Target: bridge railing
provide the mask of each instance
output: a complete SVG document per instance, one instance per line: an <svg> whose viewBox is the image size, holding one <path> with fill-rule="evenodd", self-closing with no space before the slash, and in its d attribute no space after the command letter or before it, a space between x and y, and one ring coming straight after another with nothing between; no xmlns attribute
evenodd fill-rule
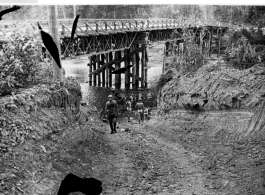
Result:
<svg viewBox="0 0 265 195"><path fill-rule="evenodd" d="M147 31L161 29L167 29L182 28L189 25L194 25L194 22L185 18L175 19L169 19L164 19L79 19L77 27L77 32L79 35L90 36L104 35L111 34L142 31ZM12 21L1 21L0 29L5 32L12 28L14 25L23 27L25 25L31 24L36 27L37 22L39 22L43 30L48 32L49 30L48 25L48 21L41 20L19 21ZM73 21L75 21L71 19L58 19L58 25L60 26L59 31L63 36L67 36L71 33Z"/></svg>

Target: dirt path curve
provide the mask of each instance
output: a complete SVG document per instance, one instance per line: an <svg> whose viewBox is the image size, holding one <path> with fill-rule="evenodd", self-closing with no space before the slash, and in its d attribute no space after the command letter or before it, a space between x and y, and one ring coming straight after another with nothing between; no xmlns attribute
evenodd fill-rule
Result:
<svg viewBox="0 0 265 195"><path fill-rule="evenodd" d="M95 176L103 181L103 194L110 195L118 194L122 195L159 194L164 195L171 194L178 195L202 195L221 194L206 188L205 179L206 175L197 163L201 158L186 150L180 145L177 143L173 143L158 136L150 127L135 124L121 123L120 127L129 127L130 131L126 132L120 130L118 133L113 135L106 133L110 148L112 148L113 153L109 155L100 155L94 157L91 175ZM106 131L109 131L108 126L105 125Z"/></svg>
<svg viewBox="0 0 265 195"><path fill-rule="evenodd" d="M27 181L28 189L23 191L30 195L41 195L56 194L60 183L67 173L71 172L80 176L99 178L103 183L103 191L102 195L146 195L150 194L169 195L224 195L215 189L210 188L209 181L207 182L208 173L203 170L200 165L202 157L195 154L185 149L173 139L169 136L162 136L162 132L168 130L161 128L154 128L164 122L155 118L142 126L133 121L135 123L120 122L117 134L110 134L110 130L108 124L102 122L95 118L82 127L76 125L67 129L60 134L54 136L39 143L45 146L49 155L38 162L39 166L34 168L36 173L42 172L45 173L33 181L35 182ZM36 161L40 152L36 151L34 161ZM127 127L129 131L123 130Z"/></svg>

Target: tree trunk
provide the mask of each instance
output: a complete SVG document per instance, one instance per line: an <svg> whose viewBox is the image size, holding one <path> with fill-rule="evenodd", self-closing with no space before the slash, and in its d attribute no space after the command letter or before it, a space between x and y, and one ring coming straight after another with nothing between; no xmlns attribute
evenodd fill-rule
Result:
<svg viewBox="0 0 265 195"><path fill-rule="evenodd" d="M64 8L65 9L64 5L63 4L62 7L63 18L66 19L66 16Z"/></svg>
<svg viewBox="0 0 265 195"><path fill-rule="evenodd" d="M76 5L72 5L75 7L73 7L74 11L74 20L76 17Z"/></svg>
<svg viewBox="0 0 265 195"><path fill-rule="evenodd" d="M57 6L55 5L50 5L48 6L49 22L49 32L57 46L59 51L59 56L61 53L59 41L58 27L57 22ZM62 81L63 79L63 67L61 70L58 66L54 60L52 60L53 64L53 80L56 81Z"/></svg>

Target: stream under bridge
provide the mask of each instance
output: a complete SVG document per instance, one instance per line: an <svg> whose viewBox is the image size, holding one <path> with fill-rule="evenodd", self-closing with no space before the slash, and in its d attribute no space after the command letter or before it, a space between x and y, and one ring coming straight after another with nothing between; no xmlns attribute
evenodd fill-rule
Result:
<svg viewBox="0 0 265 195"><path fill-rule="evenodd" d="M160 43L164 44L164 51L163 70L165 70L171 56L176 55L182 55L185 50L185 45L188 40L199 46L202 54L206 57L210 57L214 53L220 55L220 37L226 33L229 27L226 25L200 24L184 18L179 19L96 19L92 20L84 19L79 19L75 33L75 38L72 43L70 39L73 20L58 20L60 40L61 59L75 58L77 56L85 56L88 58L87 65L89 68L89 86L105 87L110 88L114 85L117 90L121 89L121 74L125 74L125 90L130 90L147 89L148 44L156 43ZM13 26L18 26L22 28L23 24L32 26L37 29L36 23L39 22L45 32L49 31L48 21L31 21L18 22L3 21L0 26L0 44L11 40L5 39L5 35Z"/></svg>

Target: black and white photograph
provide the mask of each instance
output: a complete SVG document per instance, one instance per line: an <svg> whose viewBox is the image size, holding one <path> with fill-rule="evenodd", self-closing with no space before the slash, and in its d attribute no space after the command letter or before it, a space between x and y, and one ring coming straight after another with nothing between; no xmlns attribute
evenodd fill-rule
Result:
<svg viewBox="0 0 265 195"><path fill-rule="evenodd" d="M101 2L69 1L65 2L36 0L0 0L0 195L180 195L265 195L265 4L253 2L248 5L229 2L179 2Z"/></svg>

